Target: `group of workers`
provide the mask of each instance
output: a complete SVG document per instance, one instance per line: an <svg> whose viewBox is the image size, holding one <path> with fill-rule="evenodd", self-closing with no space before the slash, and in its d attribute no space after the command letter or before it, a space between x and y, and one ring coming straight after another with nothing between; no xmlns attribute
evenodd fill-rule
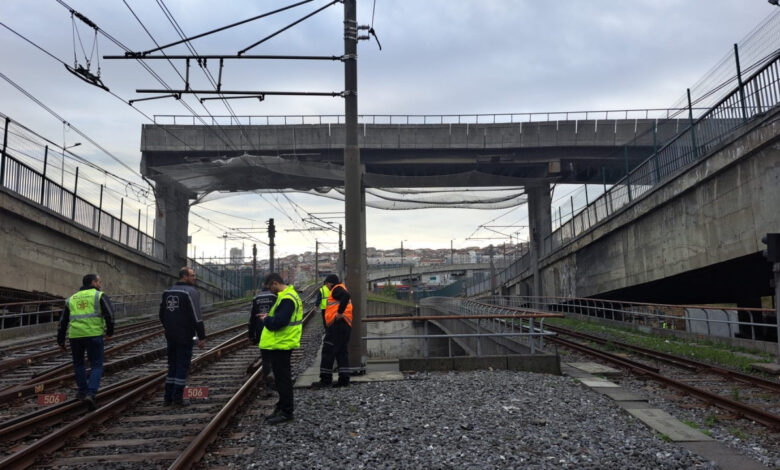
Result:
<svg viewBox="0 0 780 470"><path fill-rule="evenodd" d="M249 339L261 349L266 390L274 387L279 397L273 412L265 418L268 424L277 424L294 420L294 407L291 362L292 351L300 347L303 319L302 301L292 285L288 285L277 272L265 276L262 292L253 298L249 324ZM97 405L96 397L102 375L104 350L103 335L111 338L114 332L114 319L113 308L108 296L102 292L102 279L94 273L83 276L81 289L67 299L58 327L57 342L64 350L66 333L70 342L76 383L78 388L77 396L91 412ZM164 327L167 344L168 371L163 399L163 406L187 406L191 403L183 395L195 341L201 349L205 346L206 335L200 307L199 293L195 287L196 277L193 268L183 267L175 284L163 293L159 309L159 318ZM350 382L348 347L352 324L352 306L350 294L335 274L327 275L318 293L316 304L320 307L325 330L320 367L320 380L311 386L316 389L348 386ZM333 361L338 363L338 382L333 383ZM85 353L89 360L91 371L86 374Z"/></svg>

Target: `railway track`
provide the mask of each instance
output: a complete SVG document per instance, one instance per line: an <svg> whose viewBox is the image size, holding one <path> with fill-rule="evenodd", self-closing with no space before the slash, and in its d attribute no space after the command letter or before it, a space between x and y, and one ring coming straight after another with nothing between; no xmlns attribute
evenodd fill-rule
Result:
<svg viewBox="0 0 780 470"><path fill-rule="evenodd" d="M603 345L607 344L650 359L659 366L634 360L585 344L558 336L548 338L552 342L624 368L642 377L651 379L735 414L763 425L775 431L780 430L780 383L704 363L687 358L660 352L558 327L544 327L563 335Z"/></svg>
<svg viewBox="0 0 780 470"><path fill-rule="evenodd" d="M217 433L252 394L261 379L262 364L258 360L259 352L256 345L249 345L245 335L246 325L242 322L222 343L193 359L193 371L188 379L188 386L208 388L208 396L188 407L165 407L162 403L162 392L167 368L158 361L157 370L129 377L103 388L98 396L98 410L84 415L83 405L73 400L51 408L40 410L0 423L3 456L0 462L0 468L27 468L31 466L75 468L98 463L103 468L136 464L145 468L189 468L202 456L207 444L217 438ZM273 407L273 402L267 402L253 413L266 413ZM293 355L293 361L299 361L302 355L298 349Z"/></svg>

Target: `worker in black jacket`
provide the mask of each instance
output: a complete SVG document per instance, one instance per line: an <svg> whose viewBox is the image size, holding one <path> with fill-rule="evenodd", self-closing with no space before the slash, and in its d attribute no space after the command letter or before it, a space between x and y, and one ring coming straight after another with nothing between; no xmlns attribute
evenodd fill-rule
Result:
<svg viewBox="0 0 780 470"><path fill-rule="evenodd" d="M189 400L183 400L183 392L192 356L193 336L197 335L199 348L204 348L206 335L200 309L199 295L194 286L196 278L193 268L183 267L179 273L179 281L163 293L159 311L159 317L164 327L167 344L168 372L165 389L164 402L166 406L173 404L181 406L190 405Z"/></svg>
<svg viewBox="0 0 780 470"><path fill-rule="evenodd" d="M263 328L264 326L261 317L268 314L276 301L277 295L269 291L267 286L263 285L262 291L255 296L252 301L252 305L248 325L248 336L251 343L259 346ZM265 395L270 396L275 388L274 377L271 368L269 359L263 355L263 350L260 351L263 358L263 364L262 373L265 386Z"/></svg>

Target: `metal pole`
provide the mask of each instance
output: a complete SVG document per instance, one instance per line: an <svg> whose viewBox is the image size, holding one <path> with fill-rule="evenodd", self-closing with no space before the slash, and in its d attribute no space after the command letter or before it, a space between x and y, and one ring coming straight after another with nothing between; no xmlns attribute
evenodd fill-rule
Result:
<svg viewBox="0 0 780 470"><path fill-rule="evenodd" d="M365 259L365 191L362 178L363 173L358 142L357 53L357 0L344 0L344 55L345 89L345 136L344 159L345 181L345 222L347 235L346 258L346 280L353 304L353 332L349 347L349 355L352 361L350 368L353 373L365 373L366 347L363 339L365 327L362 326L361 317L367 309Z"/></svg>
<svg viewBox="0 0 780 470"><path fill-rule="evenodd" d="M314 272L315 281L318 282L319 278L318 257L318 241L319 240L315 239L315 274Z"/></svg>
<svg viewBox="0 0 780 470"><path fill-rule="evenodd" d="M576 236L575 226L574 213L574 209L573 196L570 196L571 217L572 230L572 237Z"/></svg>
<svg viewBox="0 0 780 470"><path fill-rule="evenodd" d="M740 62L739 57L738 46L735 42L734 47L734 52L738 82L742 112L743 122L747 122L747 114L746 103L742 78Z"/></svg>
<svg viewBox="0 0 780 470"><path fill-rule="evenodd" d="M47 169L48 151L49 149L47 144L45 147L45 149L43 166L42 177L41 187L40 204L44 205L45 192L46 186L46 175Z"/></svg>
<svg viewBox="0 0 780 470"><path fill-rule="evenodd" d="M656 183L659 183L661 179L659 164L658 152L657 145L657 121L653 127L653 142L654 152L653 156L655 165Z"/></svg>
<svg viewBox="0 0 780 470"><path fill-rule="evenodd" d="M272 217L268 222L269 249L269 269L271 273L275 272L274 257L274 253L275 241L274 243L275 235L275 229L274 220Z"/></svg>
<svg viewBox="0 0 780 470"><path fill-rule="evenodd" d="M141 233L140 229L141 217L141 210L139 207L138 211L137 226L137 238L136 249L140 251L141 247Z"/></svg>
<svg viewBox="0 0 780 470"><path fill-rule="evenodd" d="M777 351L776 362L780 365L780 263L777 262L773 264L774 280L775 292L774 303L775 301L776 318L778 334Z"/></svg>
<svg viewBox="0 0 780 470"><path fill-rule="evenodd" d="M403 240L401 241L400 258L400 263L402 267L404 263L404 255Z"/></svg>
<svg viewBox="0 0 780 470"><path fill-rule="evenodd" d="M602 169L603 189L604 200L605 208L605 212L606 216L609 216L609 210L606 180L606 172L605 167L602 166L601 169Z"/></svg>
<svg viewBox="0 0 780 470"><path fill-rule="evenodd" d="M77 191L78 179L79 171L79 167L76 167L74 185L73 197L72 208L72 220L75 220L76 209Z"/></svg>
<svg viewBox="0 0 780 470"><path fill-rule="evenodd" d="M454 264L454 255L453 240L451 240L451 263L449 264ZM511 238L510 239L510 245L511 243ZM511 235L509 236L511 237Z"/></svg>
<svg viewBox="0 0 780 470"><path fill-rule="evenodd" d="M630 174L628 156L628 150L627 146L624 146L624 161L625 165L626 183L627 190L628 194L628 199L630 203L632 199L630 180Z"/></svg>
<svg viewBox="0 0 780 470"><path fill-rule="evenodd" d="M341 224L339 224L339 234L338 249L339 251L337 260L341 261L340 262L338 268L338 274L340 279L344 280L344 261L345 263L344 257L343 234L343 229Z"/></svg>
<svg viewBox="0 0 780 470"><path fill-rule="evenodd" d="M256 244L253 244L253 248L252 253L253 251L252 274L252 286L253 296L257 291L257 248Z"/></svg>
<svg viewBox="0 0 780 470"><path fill-rule="evenodd" d="M691 138L693 149L695 159L699 159L698 154L697 143L694 124L692 109L692 102L691 98L690 89L687 89L687 93L689 113L689 122L691 133Z"/></svg>
<svg viewBox="0 0 780 470"><path fill-rule="evenodd" d="M0 155L0 186L4 186L5 164L8 139L8 129L10 121L10 118L6 117L4 129L4 135L3 142L2 151Z"/></svg>

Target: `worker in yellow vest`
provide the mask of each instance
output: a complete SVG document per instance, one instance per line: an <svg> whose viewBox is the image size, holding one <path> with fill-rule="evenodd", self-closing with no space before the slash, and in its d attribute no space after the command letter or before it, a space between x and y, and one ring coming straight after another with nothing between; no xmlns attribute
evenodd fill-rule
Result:
<svg viewBox="0 0 780 470"><path fill-rule="evenodd" d="M263 357L263 367L268 367L265 361L269 361L274 375L279 399L272 414L266 417L266 423L271 424L277 424L293 420L294 405L291 363L291 354L293 349L299 348L302 331L303 309L301 299L292 285L287 285L278 273L272 273L265 277L264 284L270 292L277 295L276 301L267 314L260 314L259 318L263 324L263 328L259 344Z"/></svg>
<svg viewBox="0 0 780 470"><path fill-rule="evenodd" d="M76 398L85 403L90 411L96 409L96 401L95 397L98 391L103 371L104 345L103 339L104 329L108 338L113 337L114 327L114 316L112 306L107 296L102 291L102 281L99 275L93 274L88 274L83 277L81 289L65 301L65 306L58 326L57 342L61 348L65 350L65 338L67 330L72 354L75 377L78 389ZM90 362L90 374L87 378L84 356L85 352Z"/></svg>
<svg viewBox="0 0 780 470"><path fill-rule="evenodd" d="M339 282L339 277L332 273L324 281L330 292L327 302L325 316L326 332L322 349L320 371L320 381L312 384L312 388L324 388L332 386L333 378L333 369L334 359L338 364L338 381L335 386L340 387L350 385L350 373L348 357L348 347L351 334L352 322L352 312L353 308L350 295L345 286Z"/></svg>
<svg viewBox="0 0 780 470"><path fill-rule="evenodd" d="M322 316L323 326L325 326L325 313L327 305L327 300L330 295L330 290L327 284L323 281L323 285L319 288L316 299L316 303L319 307L321 311Z"/></svg>

